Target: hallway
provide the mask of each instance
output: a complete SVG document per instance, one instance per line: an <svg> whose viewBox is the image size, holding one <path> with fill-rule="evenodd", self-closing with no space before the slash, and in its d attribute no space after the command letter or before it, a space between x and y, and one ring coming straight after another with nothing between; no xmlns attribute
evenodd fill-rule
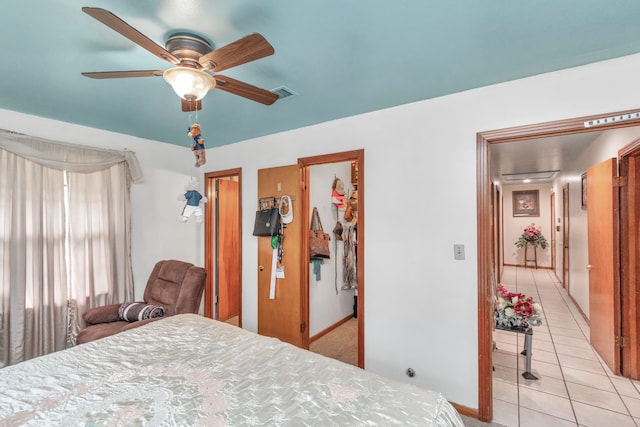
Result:
<svg viewBox="0 0 640 427"><path fill-rule="evenodd" d="M523 348L524 335L497 330L493 332L496 349L493 354L493 421L507 427L560 426L579 426L600 427L604 426L629 427L640 426L640 382L614 375L590 346L588 325L551 270L516 267L505 267L502 282L511 292L520 292L532 297L543 306L542 326L534 327L531 371L539 380L527 380L522 377L525 365L525 356L519 355Z"/></svg>

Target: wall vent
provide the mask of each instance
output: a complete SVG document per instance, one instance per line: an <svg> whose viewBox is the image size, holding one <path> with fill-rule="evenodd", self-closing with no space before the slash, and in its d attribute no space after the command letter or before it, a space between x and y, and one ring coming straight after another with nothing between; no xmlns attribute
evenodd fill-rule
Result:
<svg viewBox="0 0 640 427"><path fill-rule="evenodd" d="M290 89L284 86L281 86L272 90L271 91L271 92L277 94L280 100L291 96L297 95L297 93L296 93Z"/></svg>

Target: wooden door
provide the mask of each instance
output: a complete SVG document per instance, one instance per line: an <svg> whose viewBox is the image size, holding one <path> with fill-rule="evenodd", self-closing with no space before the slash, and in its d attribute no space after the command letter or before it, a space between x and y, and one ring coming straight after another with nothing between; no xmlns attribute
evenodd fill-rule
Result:
<svg viewBox="0 0 640 427"><path fill-rule="evenodd" d="M590 340L591 344L611 370L616 374L620 374L620 350L616 343L620 334L619 327L620 308L619 303L619 269L617 232L618 220L618 191L614 184L617 167L616 159L610 159L588 169L586 178L587 194L587 215L588 231L589 285Z"/></svg>
<svg viewBox="0 0 640 427"><path fill-rule="evenodd" d="M258 195L259 199L274 197L279 200L281 196L287 195L291 197L293 208L293 221L287 225L284 231L283 247L284 251L282 262L285 278L275 280L275 298L270 299L270 292L272 268L273 251L270 237L255 237L258 241L258 334L274 337L301 347L303 343L303 333L306 327L302 314L302 288L306 283L302 276L301 267L301 245L303 226L307 223L301 214L300 168L298 164L294 165L258 170Z"/></svg>
<svg viewBox="0 0 640 427"><path fill-rule="evenodd" d="M563 196L562 221L562 261L563 268L562 275L562 285L569 293L569 270L570 266L569 251L570 236L569 229L569 188L568 184L565 184L562 189Z"/></svg>
<svg viewBox="0 0 640 427"><path fill-rule="evenodd" d="M218 265L217 272L217 320L224 321L240 314L240 273L239 260L237 256L240 238L238 221L239 215L239 182L226 179L218 179L217 218L218 225L217 242L218 251L217 256Z"/></svg>
<svg viewBox="0 0 640 427"><path fill-rule="evenodd" d="M640 315L640 261L640 208L640 141L637 141L619 152L620 166L620 176L623 183L620 193L621 267L621 289L620 293L621 305L621 334L625 339L625 344L622 348L622 374L633 379L640 379Z"/></svg>

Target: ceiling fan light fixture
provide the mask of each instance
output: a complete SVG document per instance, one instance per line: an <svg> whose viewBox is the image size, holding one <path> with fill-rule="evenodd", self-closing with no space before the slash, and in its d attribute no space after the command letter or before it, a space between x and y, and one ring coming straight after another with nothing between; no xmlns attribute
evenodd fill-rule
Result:
<svg viewBox="0 0 640 427"><path fill-rule="evenodd" d="M171 85L176 94L185 100L194 101L201 100L206 95L208 91L216 86L215 78L206 72L192 68L186 67L174 67L164 71L163 76L164 80Z"/></svg>

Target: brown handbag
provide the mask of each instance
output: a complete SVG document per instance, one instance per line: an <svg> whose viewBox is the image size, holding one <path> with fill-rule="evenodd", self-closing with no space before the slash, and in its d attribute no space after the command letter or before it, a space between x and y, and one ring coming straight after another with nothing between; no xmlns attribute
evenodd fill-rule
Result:
<svg viewBox="0 0 640 427"><path fill-rule="evenodd" d="M314 206L311 220L309 236L310 252L310 258L322 258L329 259L330 255L329 242L330 238L329 234L324 232L316 206L315 208Z"/></svg>

